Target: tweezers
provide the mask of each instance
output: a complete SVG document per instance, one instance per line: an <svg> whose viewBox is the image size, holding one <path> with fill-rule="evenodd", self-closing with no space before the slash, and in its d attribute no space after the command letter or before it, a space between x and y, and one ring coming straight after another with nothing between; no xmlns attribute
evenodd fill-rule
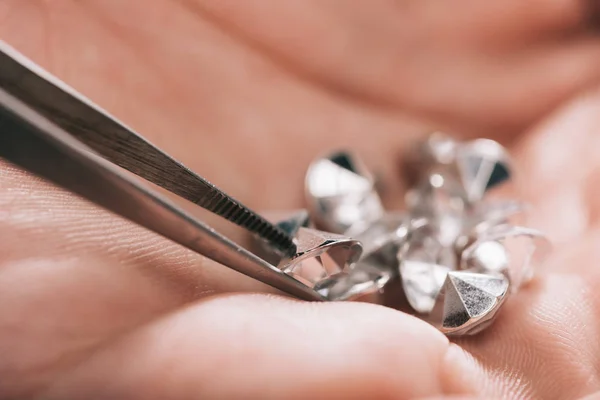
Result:
<svg viewBox="0 0 600 400"><path fill-rule="evenodd" d="M87 99L4 43L0 40L0 157L30 172L54 183L106 209L228 267L296 297L307 300L325 300L319 293L200 221L127 172L128 171L238 225L262 239L274 250L282 254L292 254L296 251L293 237L276 225L271 223L174 159Z"/></svg>

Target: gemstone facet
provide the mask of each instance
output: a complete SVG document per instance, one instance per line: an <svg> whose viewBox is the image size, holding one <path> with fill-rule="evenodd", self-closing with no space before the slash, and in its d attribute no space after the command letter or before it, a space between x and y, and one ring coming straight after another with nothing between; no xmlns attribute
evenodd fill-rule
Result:
<svg viewBox="0 0 600 400"><path fill-rule="evenodd" d="M312 163L307 173L305 187L306 194L312 216L320 229L324 229L331 232L347 234L351 231L357 232L365 229L373 222L381 218L384 212L379 196L375 190L374 179L359 160L355 157L348 153L338 153L325 158L319 159Z"/></svg>
<svg viewBox="0 0 600 400"><path fill-rule="evenodd" d="M484 328L481 324L491 320L506 297L509 285L508 279L503 275L481 274L462 271L453 271L448 273L432 314L434 324L443 332L450 335L455 334L466 334L475 333Z"/></svg>
<svg viewBox="0 0 600 400"><path fill-rule="evenodd" d="M279 264L279 268L310 287L317 285L322 281L345 271L360 258L362 247L358 241L343 236L307 228L299 228L295 237L297 248L296 254L282 259Z"/></svg>
<svg viewBox="0 0 600 400"><path fill-rule="evenodd" d="M523 223L514 221L527 209L523 203L511 200L489 201L487 196L492 189L512 178L512 166L508 153L500 144L486 139L458 142L441 133L435 133L405 157L405 175L409 188L405 199L407 211L403 213L386 213L376 190L373 177L356 157L348 153L339 153L313 162L307 174L306 191L312 216L320 228L350 236L364 244L364 254L355 264L343 266L324 260L325 256L335 259L335 252L320 254L322 246L312 243L308 245L311 263L318 262L319 268L305 262L299 245L299 254L284 267L291 273L314 283L314 289L329 300L353 300L369 296L380 304L398 300L409 305L413 312L449 335L474 334L490 325L510 290L516 290L532 276L532 265L541 261L549 249L549 243L540 232L519 226ZM301 236L307 228L300 228L296 235ZM347 253L338 259L350 259ZM387 297L391 293L396 300Z"/></svg>

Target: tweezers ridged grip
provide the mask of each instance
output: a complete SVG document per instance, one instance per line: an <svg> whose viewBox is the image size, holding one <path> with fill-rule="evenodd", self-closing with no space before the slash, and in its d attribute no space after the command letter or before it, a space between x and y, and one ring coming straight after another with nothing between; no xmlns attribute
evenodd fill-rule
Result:
<svg viewBox="0 0 600 400"><path fill-rule="evenodd" d="M275 248L286 253L293 252L295 247L291 237L275 226L169 156L63 83L41 71L34 71L35 65L25 66L26 60L18 60L0 48L0 86L62 128L108 160L155 184L204 208L252 232L271 243Z"/></svg>

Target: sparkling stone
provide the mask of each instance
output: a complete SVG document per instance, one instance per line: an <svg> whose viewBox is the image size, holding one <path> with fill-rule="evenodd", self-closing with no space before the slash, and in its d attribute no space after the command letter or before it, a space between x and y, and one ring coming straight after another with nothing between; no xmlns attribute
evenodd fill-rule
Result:
<svg viewBox="0 0 600 400"><path fill-rule="evenodd" d="M449 164L453 162L456 156L457 149L458 145L456 141L447 135L441 132L433 132L427 139L424 144L423 149L424 153L429 155L430 158L433 162L441 164Z"/></svg>
<svg viewBox="0 0 600 400"><path fill-rule="evenodd" d="M420 313L430 313L435 305L435 301L442 287L450 268L442 265L418 261L405 260L400 263L400 271L404 293L409 303L414 310Z"/></svg>
<svg viewBox="0 0 600 400"><path fill-rule="evenodd" d="M323 296L331 300L352 300L371 301L378 302L373 299L382 295L381 289L392 277L396 277L398 273L397 253L407 236L409 220L405 214L395 213L389 213L373 223L367 229L351 236L363 244L362 258L345 272L322 281L314 288Z"/></svg>
<svg viewBox="0 0 600 400"><path fill-rule="evenodd" d="M403 159L403 171L407 182L412 186L421 182L429 176L431 166L444 166L452 164L455 160L458 143L448 136L440 132L434 132L426 137L424 140L408 150Z"/></svg>
<svg viewBox="0 0 600 400"><path fill-rule="evenodd" d="M486 139L478 139L460 145L456 160L456 164L469 201L474 202L480 201L488 190L508 180L511 175L510 159L504 147L494 141Z"/></svg>
<svg viewBox="0 0 600 400"><path fill-rule="evenodd" d="M410 220L405 213L387 213L381 218L371 224L366 229L359 232L348 232L347 234L352 237L361 242L363 246L363 255L367 255L378 251L385 247L394 247L397 249L390 256L395 259L399 247L403 244L407 237L409 228Z"/></svg>
<svg viewBox="0 0 600 400"><path fill-rule="evenodd" d="M294 256L285 258L280 261L279 267L283 272L287 273L311 287L317 285L322 281L345 271L360 258L362 247L358 241L343 236L308 228L299 228L295 237L297 251Z"/></svg>
<svg viewBox="0 0 600 400"><path fill-rule="evenodd" d="M509 281L504 275L480 274L461 271L453 271L448 273L432 313L432 322L443 332L447 334L471 334L482 330L490 322L505 298L509 287Z"/></svg>
<svg viewBox="0 0 600 400"><path fill-rule="evenodd" d="M351 270L321 281L314 289L327 299L336 301L345 300L355 300L359 299L365 301L369 297L381 295L383 288L393 276L393 271L386 266L378 263L372 263L368 258L361 261Z"/></svg>
<svg viewBox="0 0 600 400"><path fill-rule="evenodd" d="M484 232L496 226L511 223L514 225L524 223L524 214L530 207L523 202L510 200L502 200L504 201L486 202L480 202L475 206L471 216L468 229L477 234Z"/></svg>
<svg viewBox="0 0 600 400"><path fill-rule="evenodd" d="M509 255L505 247L497 241L481 241L469 252L468 256L463 258L462 263L467 266L469 271L484 273L501 273L507 271L510 262Z"/></svg>
<svg viewBox="0 0 600 400"><path fill-rule="evenodd" d="M306 196L311 210L311 214L320 228L337 233L345 233L350 230L362 230L383 216L384 212L380 199L375 190L374 179L361 162L356 157L346 153L339 153L326 158L319 159L312 163L308 171L306 179Z"/></svg>
<svg viewBox="0 0 600 400"><path fill-rule="evenodd" d="M462 232L464 228L466 208L464 201L464 191L460 183L454 177L440 173L434 173L429 178L407 194L406 204L414 218L427 218L430 222L431 226L436 228L431 233L444 245L448 246L452 244Z"/></svg>
<svg viewBox="0 0 600 400"><path fill-rule="evenodd" d="M468 269L472 267L472 260L478 258L477 254L481 245L490 242L496 242L502 245L506 249L508 265L504 269L510 279L512 290L516 290L523 284L528 282L532 278L535 267L539 266L546 258L551 251L551 245L547 238L540 232L534 229L505 224L496 226L479 235L477 239L465 248L461 255L461 269ZM505 261L502 260L495 260L499 264Z"/></svg>
<svg viewBox="0 0 600 400"><path fill-rule="evenodd" d="M442 245L431 233L433 228L429 225L424 225L410 232L408 240L398 254L400 276L405 295L411 307L420 313L428 313L432 310L447 273L457 267L457 258L453 248Z"/></svg>

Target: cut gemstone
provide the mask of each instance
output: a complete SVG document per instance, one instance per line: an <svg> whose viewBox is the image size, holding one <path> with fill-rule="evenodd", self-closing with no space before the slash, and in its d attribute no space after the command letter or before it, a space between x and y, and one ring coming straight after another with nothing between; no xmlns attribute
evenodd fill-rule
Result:
<svg viewBox="0 0 600 400"><path fill-rule="evenodd" d="M408 184L412 186L421 182L430 175L430 168L434 166L447 166L453 163L455 159L458 146L457 142L448 136L440 132L436 132L428 135L426 139L414 146L407 151L403 160L403 172Z"/></svg>
<svg viewBox="0 0 600 400"><path fill-rule="evenodd" d="M393 276L393 272L387 266L379 264L373 264L368 259L363 259L351 270L321 281L313 288L324 297L330 300L338 301L345 300L354 300L358 298L365 301L365 297L381 294L381 291Z"/></svg>
<svg viewBox="0 0 600 400"><path fill-rule="evenodd" d="M481 241L465 256L463 256L462 265L466 266L466 269L470 271L484 273L503 273L507 271L510 263L509 255L504 245L497 241Z"/></svg>
<svg viewBox="0 0 600 400"><path fill-rule="evenodd" d="M364 229L370 224L383 216L384 210L374 185L374 179L361 162L355 157L346 153L338 153L329 157L316 160L309 168L306 178L306 196L311 209L311 213L320 228L337 233L344 233L350 229Z"/></svg>
<svg viewBox="0 0 600 400"><path fill-rule="evenodd" d="M496 226L480 234L476 240L466 247L461 256L461 269L468 269L473 267L472 260L479 257L477 253L483 243L496 242L503 246L507 254L506 258L507 266L503 269L507 274L511 282L512 290L516 290L523 284L528 282L532 278L535 267L539 266L546 258L551 251L551 245L547 238L540 232L534 229L509 225L505 224ZM499 264L504 261L495 260Z"/></svg>
<svg viewBox="0 0 600 400"><path fill-rule="evenodd" d="M410 220L405 213L386 213L383 217L369 225L366 229L359 232L347 232L348 235L360 241L363 245L363 254L365 255L373 253L390 244L395 244L397 248L406 240L409 228ZM392 255L395 259L397 251Z"/></svg>
<svg viewBox="0 0 600 400"><path fill-rule="evenodd" d="M280 261L279 267L282 271L289 274L312 288L323 280L336 275L346 270L360 258L362 247L358 241L342 236L308 228L299 228L295 237L296 245L296 254L291 257L287 257Z"/></svg>
<svg viewBox="0 0 600 400"><path fill-rule="evenodd" d="M432 226L425 225L410 231L408 240L398 254L399 270L403 288L406 298L413 309L420 313L429 313L433 308L436 299L449 271L456 269L458 260L452 247L443 246L432 234Z"/></svg>
<svg viewBox="0 0 600 400"><path fill-rule="evenodd" d="M466 208L464 201L464 190L458 181L450 176L439 173L434 173L428 180L423 182L416 188L407 194L407 204L412 215L416 218L425 218L431 222L432 232L443 245L448 246L452 244L462 232L464 228Z"/></svg>
<svg viewBox="0 0 600 400"><path fill-rule="evenodd" d="M477 139L461 145L456 158L456 163L467 197L470 202L476 202L481 200L486 192L492 188L506 181L511 177L510 166L510 159L504 148L495 141L484 139Z"/></svg>
<svg viewBox="0 0 600 400"><path fill-rule="evenodd" d="M509 281L504 275L480 274L461 271L453 271L448 273L432 313L439 328L446 334L457 334L474 333L484 328L484 323L490 321L501 305L508 291Z"/></svg>
<svg viewBox="0 0 600 400"><path fill-rule="evenodd" d="M529 209L528 205L522 202L510 200L503 200L505 201L485 202L478 203L474 208L472 212L471 220L467 229L472 231L475 234L481 233L496 226L510 223L515 224L515 223L522 224L524 221L524 214Z"/></svg>
<svg viewBox="0 0 600 400"><path fill-rule="evenodd" d="M424 262L407 260L400 263L400 271L404 293L409 303L414 310L420 313L430 313L435 305L435 301L450 269L446 266Z"/></svg>

